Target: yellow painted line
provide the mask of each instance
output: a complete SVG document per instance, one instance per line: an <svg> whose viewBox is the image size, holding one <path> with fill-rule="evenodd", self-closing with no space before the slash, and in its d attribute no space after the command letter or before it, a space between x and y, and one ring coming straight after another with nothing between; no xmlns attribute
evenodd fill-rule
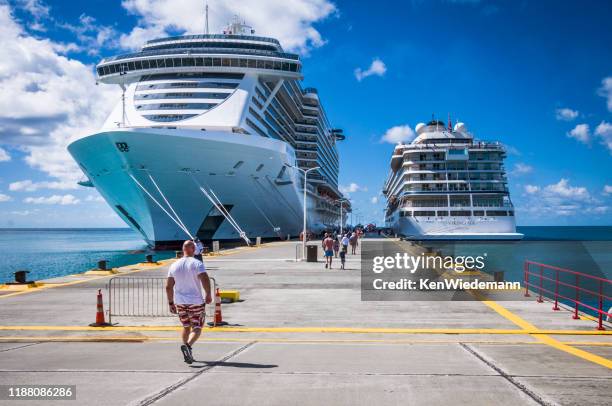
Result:
<svg viewBox="0 0 612 406"><path fill-rule="evenodd" d="M211 337L204 336L197 341L202 342L249 342L301 344L299 343L314 344L320 343L339 344L454 344L464 343L488 345L548 345L540 341L507 341L501 340L497 341L487 340L426 340L404 339L298 339L276 338L233 338ZM171 341L176 342L181 341L181 338L177 336L0 336L0 341L9 342L17 342L21 341L36 342L75 342L79 341L84 342L121 342ZM594 346L608 346L612 347L612 343L598 342L568 342L567 345Z"/></svg>
<svg viewBox="0 0 612 406"><path fill-rule="evenodd" d="M543 331L541 332L532 334L535 338L552 347L596 364L612 369L612 360L608 359L574 347L553 338ZM535 328L535 326L507 309L496 302L489 300L482 300L483 303L496 312L520 327L524 330ZM475 296L479 296L476 292Z"/></svg>
<svg viewBox="0 0 612 406"><path fill-rule="evenodd" d="M472 328L366 328L338 327L206 327L205 330L212 332L255 333L323 333L388 334L477 334L484 335L488 334L503 335L513 334L526 335L532 334L537 335L545 334L556 335L591 335L595 336L612 335L612 331L586 330L541 330L536 328L518 329ZM0 331L179 331L183 328L179 326L118 326L102 327L80 326L54 326L32 325L0 326Z"/></svg>

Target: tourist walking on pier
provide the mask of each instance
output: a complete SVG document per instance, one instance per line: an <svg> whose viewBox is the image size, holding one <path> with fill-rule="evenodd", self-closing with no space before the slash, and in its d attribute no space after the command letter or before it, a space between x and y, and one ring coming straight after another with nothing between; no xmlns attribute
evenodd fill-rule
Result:
<svg viewBox="0 0 612 406"><path fill-rule="evenodd" d="M333 248L334 252L334 257L337 259L340 248L340 242L337 236L336 238L334 238Z"/></svg>
<svg viewBox="0 0 612 406"><path fill-rule="evenodd" d="M346 253L348 252L348 248L350 241L347 232L347 234L343 236L341 241L342 251Z"/></svg>
<svg viewBox="0 0 612 406"><path fill-rule="evenodd" d="M358 237L356 233L354 232L353 232L349 240L351 247L352 250L351 251L353 255L356 254L356 250L358 245Z"/></svg>
<svg viewBox="0 0 612 406"><path fill-rule="evenodd" d="M328 233L326 233L324 239L322 243L323 248L326 261L325 267L327 270L327 268L331 269L334 252L333 250L334 248L334 241Z"/></svg>
<svg viewBox="0 0 612 406"><path fill-rule="evenodd" d="M195 246L194 258L202 262L203 262L203 255L204 248L203 244L197 236L194 240Z"/></svg>
<svg viewBox="0 0 612 406"><path fill-rule="evenodd" d="M168 274L166 289L170 312L178 315L179 319L183 326L182 336L183 344L180 348L186 363L190 364L194 361L192 351L192 347L200 336L205 314L205 304L212 303L210 280L202 262L194 258L196 247L194 241L188 240L183 243L183 257L171 265ZM202 286L205 290L206 298L202 297Z"/></svg>

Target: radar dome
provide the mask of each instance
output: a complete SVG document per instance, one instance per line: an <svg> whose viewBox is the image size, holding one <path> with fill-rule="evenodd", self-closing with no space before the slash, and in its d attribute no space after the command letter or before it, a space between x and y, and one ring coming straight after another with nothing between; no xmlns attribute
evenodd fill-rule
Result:
<svg viewBox="0 0 612 406"><path fill-rule="evenodd" d="M415 128L415 132L418 134L422 128L423 129L425 126L425 124L424 123L418 123Z"/></svg>
<svg viewBox="0 0 612 406"><path fill-rule="evenodd" d="M455 124L454 129L455 132L459 132L466 133L467 131L467 129L464 123L460 122L459 122Z"/></svg>

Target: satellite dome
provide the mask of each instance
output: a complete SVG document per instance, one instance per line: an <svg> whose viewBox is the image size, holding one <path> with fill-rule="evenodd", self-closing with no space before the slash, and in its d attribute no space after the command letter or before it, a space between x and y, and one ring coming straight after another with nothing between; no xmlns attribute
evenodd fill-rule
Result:
<svg viewBox="0 0 612 406"><path fill-rule="evenodd" d="M467 131L467 129L464 123L463 122L459 122L455 124L454 129L455 132L459 132L466 133Z"/></svg>
<svg viewBox="0 0 612 406"><path fill-rule="evenodd" d="M415 132L418 134L422 128L423 129L425 126L425 124L424 123L418 123L415 128Z"/></svg>

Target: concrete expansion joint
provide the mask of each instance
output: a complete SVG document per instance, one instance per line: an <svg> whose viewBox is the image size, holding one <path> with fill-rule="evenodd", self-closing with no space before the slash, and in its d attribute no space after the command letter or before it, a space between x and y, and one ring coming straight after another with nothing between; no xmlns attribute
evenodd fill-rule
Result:
<svg viewBox="0 0 612 406"><path fill-rule="evenodd" d="M205 366L195 373L183 379L140 401L136 403L136 406L147 406L154 403L203 374L207 372L219 364L225 362L243 352L255 344L256 344L256 341L251 341L226 355L221 359Z"/></svg>
<svg viewBox="0 0 612 406"><path fill-rule="evenodd" d="M469 353L481 361L500 375L520 391L529 397L537 403L544 406L557 406L557 404L544 399L533 391L520 382L515 379L515 377L507 373L484 355L480 353L471 345L464 343L459 343L459 345Z"/></svg>

